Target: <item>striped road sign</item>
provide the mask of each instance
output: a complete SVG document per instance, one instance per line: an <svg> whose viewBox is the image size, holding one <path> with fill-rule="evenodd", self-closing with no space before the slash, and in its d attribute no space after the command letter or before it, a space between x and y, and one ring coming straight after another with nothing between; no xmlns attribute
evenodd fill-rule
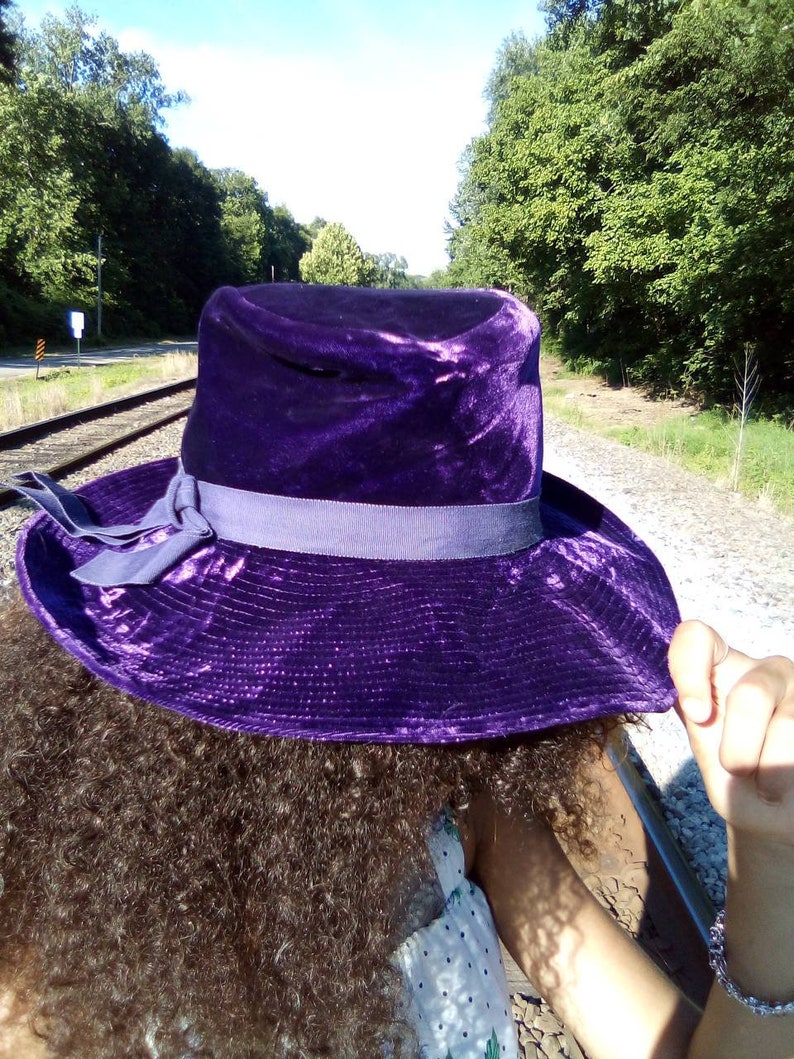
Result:
<svg viewBox="0 0 794 1059"><path fill-rule="evenodd" d="M39 339L36 344L35 357L36 361L40 361L44 358L45 352L45 339Z"/></svg>

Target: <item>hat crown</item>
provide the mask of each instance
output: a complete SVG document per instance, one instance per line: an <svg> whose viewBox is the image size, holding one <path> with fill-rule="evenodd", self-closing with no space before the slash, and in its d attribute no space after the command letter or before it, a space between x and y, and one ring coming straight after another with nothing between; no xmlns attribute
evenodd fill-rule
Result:
<svg viewBox="0 0 794 1059"><path fill-rule="evenodd" d="M503 292L446 290L406 291L272 284L217 290L206 306L199 326L199 367L196 397L183 438L182 459L186 471L201 480L251 491L309 498L410 505L511 502L537 495L541 486L542 420L538 366L540 327L536 316L518 300Z"/></svg>

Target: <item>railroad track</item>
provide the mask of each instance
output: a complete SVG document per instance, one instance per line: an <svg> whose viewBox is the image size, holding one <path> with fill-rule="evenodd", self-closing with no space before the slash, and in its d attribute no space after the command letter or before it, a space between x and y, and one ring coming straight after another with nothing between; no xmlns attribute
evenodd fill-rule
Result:
<svg viewBox="0 0 794 1059"><path fill-rule="evenodd" d="M701 885L664 820L659 806L630 760L624 744L610 746L611 767L602 779L606 795L605 816L593 837L599 853L594 863L571 858L591 891L687 995L703 1004L711 981L707 958L707 934L714 912ZM0 480L7 480L11 473L31 466L56 477L98 458L125 443L185 415L191 405L195 380L188 380L119 401L0 435ZM514 963L505 953L522 1058L588 1059L585 1054ZM0 505L8 505L19 498L11 491L1 490Z"/></svg>
<svg viewBox="0 0 794 1059"><path fill-rule="evenodd" d="M31 468L57 478L86 464L125 443L140 437L186 414L192 404L195 381L194 377L5 432L0 434L0 481L8 481L14 473ZM13 502L18 495L12 490L0 487L0 507Z"/></svg>

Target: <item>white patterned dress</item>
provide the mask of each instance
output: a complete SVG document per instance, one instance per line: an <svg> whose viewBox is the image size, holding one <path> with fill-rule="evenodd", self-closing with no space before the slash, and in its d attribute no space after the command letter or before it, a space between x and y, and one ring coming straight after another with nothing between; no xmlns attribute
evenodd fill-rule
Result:
<svg viewBox="0 0 794 1059"><path fill-rule="evenodd" d="M447 814L432 828L428 844L437 879L432 885L437 893L424 895L425 914L413 917L425 922L414 929L396 951L394 959L404 976L406 1013L419 1038L422 1059L518 1059L518 1042L511 1012L510 998L496 930L484 893L465 876L464 853L458 830Z"/></svg>

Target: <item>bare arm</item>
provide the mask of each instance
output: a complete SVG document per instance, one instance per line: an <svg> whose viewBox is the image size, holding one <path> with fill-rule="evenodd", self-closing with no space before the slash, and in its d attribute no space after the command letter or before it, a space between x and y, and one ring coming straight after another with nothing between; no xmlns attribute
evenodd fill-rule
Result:
<svg viewBox="0 0 794 1059"><path fill-rule="evenodd" d="M491 801L483 800L471 807L472 828L476 835L475 869L490 900L499 934L517 962L580 1042L591 1059L684 1059L699 1014L626 933L596 901L576 874L553 834L547 828L495 810Z"/></svg>
<svg viewBox="0 0 794 1059"><path fill-rule="evenodd" d="M476 869L492 904L499 932L515 958L595 1059L794 1059L794 1016L759 1018L714 985L702 1018L590 896L547 829L497 811L485 800L471 808L476 840ZM794 998L794 663L784 659L753 660L733 651L723 663L724 642L709 628L689 622L677 632L671 650L671 669L684 705L682 710L711 801L728 823L730 857L727 920L729 971L745 991L770 1000Z"/></svg>
<svg viewBox="0 0 794 1059"><path fill-rule="evenodd" d="M794 663L782 657L758 661L732 650L725 656L725 642L709 627L690 621L679 628L671 646L670 665L681 699L680 709L713 806L727 822L729 866L726 906L726 941L728 973L745 992L769 1000L794 1000ZM794 1016L756 1017L715 983L690 1052L691 1059L744 1059L755 1055L770 1059L794 1059Z"/></svg>

